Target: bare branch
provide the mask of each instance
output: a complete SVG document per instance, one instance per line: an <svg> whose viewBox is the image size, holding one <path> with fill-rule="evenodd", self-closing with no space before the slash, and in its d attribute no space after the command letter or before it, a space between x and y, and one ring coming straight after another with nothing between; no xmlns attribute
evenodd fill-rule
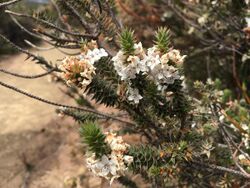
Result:
<svg viewBox="0 0 250 188"><path fill-rule="evenodd" d="M5 12L12 15L20 17L28 18L38 22L46 26L61 32L66 34L78 37L86 38L91 39L95 38L97 37L89 34L84 34L72 32L68 31L57 26L52 23L45 20L34 17L30 15L23 14L14 12L7 10Z"/></svg>
<svg viewBox="0 0 250 188"><path fill-rule="evenodd" d="M56 44L51 43L52 46L51 47L43 48L45 47L40 47L27 40L24 40L26 44L27 44L33 48L34 48L40 51L48 51L54 49L55 49L66 55L73 56L79 55L80 53L81 52L71 53L67 52L62 50L62 49L59 48L61 47L57 47Z"/></svg>
<svg viewBox="0 0 250 188"><path fill-rule="evenodd" d="M101 4L99 0L94 0L94 2L98 7L101 15L102 11L102 7Z"/></svg>
<svg viewBox="0 0 250 188"><path fill-rule="evenodd" d="M235 148L236 149L239 151L240 151L241 155L242 153L250 162L250 158L248 154L243 151L240 147L238 147L229 134L225 128L224 127L225 133L228 137L229 141L230 140L232 144ZM227 128L228 126L228 125L224 123L223 123Z"/></svg>
<svg viewBox="0 0 250 188"><path fill-rule="evenodd" d="M88 24L82 17L74 7L70 5L67 1L62 1L62 2L73 14L81 24L85 30L89 33L91 32L91 29Z"/></svg>
<svg viewBox="0 0 250 188"><path fill-rule="evenodd" d="M15 87L5 83L1 81L0 80L0 85L1 85L7 88L22 94L27 96L31 98L45 103L51 105L60 107L73 109L87 112L96 114L107 119L111 119L116 121L130 125L135 126L135 124L121 119L108 114L102 113L92 109L80 107L67 105L63 104L61 104L47 100L29 93L25 91L19 89Z"/></svg>
<svg viewBox="0 0 250 188"><path fill-rule="evenodd" d="M0 8L6 7L10 5L14 4L22 0L10 0L12 1L8 1L6 2L0 3Z"/></svg>
<svg viewBox="0 0 250 188"><path fill-rule="evenodd" d="M229 139L227 134L226 136L225 130L223 126L224 125L220 126L220 129L222 133L223 137L225 140L229 149L231 156L235 164L239 169L242 173L249 177L250 177L250 174L249 174L242 168L238 162L238 161L233 152L232 145L231 147L230 139Z"/></svg>
<svg viewBox="0 0 250 188"><path fill-rule="evenodd" d="M118 30L121 30L122 26L121 25L118 21L116 17L113 9L111 9L113 8L109 6L108 1L106 4L108 11L109 14L116 26Z"/></svg>
<svg viewBox="0 0 250 188"><path fill-rule="evenodd" d="M56 68L54 67L50 64L42 57L36 55L30 52L29 51L22 48L18 46L12 42L4 36L1 34L0 33L0 38L1 38L10 45L17 50L23 53L28 55L28 58L32 58L32 60L39 64L40 64L44 65L47 69L51 69ZM61 72L57 67L55 70L55 71L60 72Z"/></svg>
<svg viewBox="0 0 250 188"><path fill-rule="evenodd" d="M56 48L54 49L56 49L64 54L69 55L77 55L80 53L68 53L60 49L61 48L67 48L72 49L72 47L67 46L59 44L56 44L50 41L39 35L35 34L35 33L30 31L23 26L16 18L11 15L10 16L11 18L17 26L21 28L22 30L28 34L45 42L51 45L52 46L54 47L50 49ZM39 50L46 50L44 49L43 49L35 45L29 41L25 40L26 43L32 47L33 47ZM79 48L78 46L74 46L77 47L73 49L75 49Z"/></svg>
<svg viewBox="0 0 250 188"><path fill-rule="evenodd" d="M36 34L30 31L21 24L14 16L10 15L10 16L13 21L21 30L25 32L31 36L32 36L38 39L42 40L47 43L51 45L53 45L53 43L39 35Z"/></svg>
<svg viewBox="0 0 250 188"><path fill-rule="evenodd" d="M42 77L48 75L56 70L54 69L56 68L52 69L47 72L41 74L33 75L24 75L16 73L11 72L4 69L0 69L0 72L10 75L21 78L30 79L34 79Z"/></svg>
<svg viewBox="0 0 250 188"><path fill-rule="evenodd" d="M56 48L56 47L53 46L49 47L41 47L37 46L28 40L25 39L24 42L33 48L34 48L40 51L49 51Z"/></svg>
<svg viewBox="0 0 250 188"><path fill-rule="evenodd" d="M247 179L250 179L250 176L243 173L239 171L238 171L228 168L225 167L212 164L208 164L201 162L196 161L192 161L193 164L204 167L210 169L212 169L218 171L225 172L239 176L243 177Z"/></svg>
<svg viewBox="0 0 250 188"><path fill-rule="evenodd" d="M72 29L70 25L64 20L66 19L63 19L62 14L59 8L54 0L50 0L52 4L55 8L57 12L59 19L63 25L64 24L66 26L68 31L72 31Z"/></svg>
<svg viewBox="0 0 250 188"><path fill-rule="evenodd" d="M52 39L52 40L57 42L58 43L74 43L79 44L79 41L77 40L64 38L60 38L49 33L40 29L36 29L33 31L35 31L43 35ZM80 49L80 46L79 47Z"/></svg>

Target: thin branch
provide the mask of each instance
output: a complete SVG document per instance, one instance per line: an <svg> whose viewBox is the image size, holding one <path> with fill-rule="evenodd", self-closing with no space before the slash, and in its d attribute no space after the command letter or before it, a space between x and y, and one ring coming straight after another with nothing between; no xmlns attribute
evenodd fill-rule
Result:
<svg viewBox="0 0 250 188"><path fill-rule="evenodd" d="M250 98L247 93L243 88L241 84L241 82L237 74L236 67L236 59L235 48L234 46L231 48L235 49L233 51L233 61L232 66L233 78L234 78L238 88L240 89L247 103L250 104Z"/></svg>
<svg viewBox="0 0 250 188"><path fill-rule="evenodd" d="M52 39L52 40L57 42L58 43L74 43L78 44L79 42L79 40L70 39L64 38L60 38L51 34L40 29L37 29L33 30L43 35Z"/></svg>
<svg viewBox="0 0 250 188"><path fill-rule="evenodd" d="M28 18L38 22L46 26L61 32L66 34L78 37L87 38L92 39L96 37L94 35L86 34L77 33L68 31L57 26L52 23L45 20L34 17L30 15L23 14L14 12L7 10L5 12L12 15L20 17Z"/></svg>
<svg viewBox="0 0 250 188"><path fill-rule="evenodd" d="M54 49L57 48L53 46L49 47L41 47L37 46L28 40L25 39L24 42L33 48L34 48L40 51L49 51Z"/></svg>
<svg viewBox="0 0 250 188"><path fill-rule="evenodd" d="M8 1L6 2L0 3L0 8L3 8L16 3L22 0L10 0L12 1Z"/></svg>
<svg viewBox="0 0 250 188"><path fill-rule="evenodd" d="M229 134L225 128L224 131L225 129L225 133L228 137L228 138L231 142L234 147L239 151L240 151L241 155L242 153L250 162L250 158L248 154L243 151L240 147L238 147ZM223 123L225 126L229 126L227 124Z"/></svg>
<svg viewBox="0 0 250 188"><path fill-rule="evenodd" d="M65 48L72 49L72 47L70 47L63 45L53 43L50 41L41 36L34 33L30 31L26 28L15 18L11 15L10 16L11 18L17 26L19 26L21 29L22 30L31 36L32 36L45 42L49 44L59 51L66 55L78 55L79 53L75 54L77 53L68 53L60 49L61 48ZM42 48L35 45L29 41L25 40L26 43L32 47L33 47L39 50L44 50L46 49L42 49ZM79 47L75 48L76 49Z"/></svg>
<svg viewBox="0 0 250 188"><path fill-rule="evenodd" d="M21 30L25 32L31 36L32 36L38 39L42 40L47 43L51 45L53 45L53 43L39 35L36 34L30 31L21 24L14 16L10 15L10 16L13 21Z"/></svg>
<svg viewBox="0 0 250 188"><path fill-rule="evenodd" d="M21 78L30 79L34 79L42 77L48 75L56 70L54 69L56 68L52 69L47 72L41 74L33 75L25 75L11 72L4 69L0 69L0 72L10 75Z"/></svg>
<svg viewBox="0 0 250 188"><path fill-rule="evenodd" d="M65 20L64 18L63 20L62 14L58 6L54 0L50 0L52 4L55 8L57 12L59 19L63 25L64 24L66 26L68 31L72 31L72 29L70 25L71 24L68 24Z"/></svg>
<svg viewBox="0 0 250 188"><path fill-rule="evenodd" d="M78 12L72 5L71 7L71 4L66 1L62 1L62 2L71 12L80 23L87 32L90 33L91 31L91 29L88 24L82 17Z"/></svg>
<svg viewBox="0 0 250 188"><path fill-rule="evenodd" d="M38 46L27 40L24 40L26 44L27 44L33 48L38 49L36 50L44 51L51 50L55 49L66 55L73 56L79 55L80 53L81 52L72 53L66 52L60 49L58 45L51 43L52 47L45 48L41 47ZM63 48L62 46L61 48Z"/></svg>
<svg viewBox="0 0 250 188"><path fill-rule="evenodd" d="M113 8L109 6L108 1L106 4L108 11L109 14L116 26L119 31L121 30L122 26L117 19L114 12Z"/></svg>
<svg viewBox="0 0 250 188"><path fill-rule="evenodd" d="M227 134L226 136L225 130L223 126L220 126L220 129L224 139L225 139L226 142L230 152L233 160L235 164L244 175L245 173L245 175L250 177L250 174L249 174L242 168L238 162L238 161L234 154L231 144L230 139L229 139ZM235 155L237 153L236 151Z"/></svg>
<svg viewBox="0 0 250 188"><path fill-rule="evenodd" d="M202 162L194 161L192 161L193 164L204 167L206 168L215 170L225 172L239 176L243 177L247 179L250 179L250 176L243 173L239 171L238 171L228 168L225 167L212 164L206 164Z"/></svg>
<svg viewBox="0 0 250 188"><path fill-rule="evenodd" d="M37 62L36 63L44 65L46 68L51 69L56 68L54 67L48 63L45 59L34 54L30 52L29 51L22 48L18 46L12 42L4 36L1 34L0 33L0 38L1 38L10 45L17 50L23 53L28 55L28 59L29 58L31 57L33 61ZM57 67L55 71L60 72L61 72Z"/></svg>
<svg viewBox="0 0 250 188"><path fill-rule="evenodd" d="M241 127L240 123L239 123L234 119L230 116L222 109L221 112L236 128L242 133L248 134L246 133L248 132Z"/></svg>
<svg viewBox="0 0 250 188"><path fill-rule="evenodd" d="M98 0L94 0L94 3L98 6L100 14L102 13L102 9L101 2Z"/></svg>
<svg viewBox="0 0 250 188"><path fill-rule="evenodd" d="M0 80L0 85L1 85L7 88L22 94L31 98L42 102L47 104L59 107L68 108L83 111L96 114L102 117L104 117L108 119L110 119L123 123L130 125L135 126L135 124L121 119L108 114L102 113L92 109L80 107L67 105L63 104L59 104L59 103L47 100L29 93L25 91L19 89L15 87L5 83L1 81Z"/></svg>
<svg viewBox="0 0 250 188"><path fill-rule="evenodd" d="M203 55L201 54L206 53L212 50L214 49L212 48L214 48L218 45L216 42L216 44L203 48L195 51L189 55L188 56L188 57L186 58L191 59L196 56Z"/></svg>
<svg viewBox="0 0 250 188"><path fill-rule="evenodd" d="M120 1L122 0L117 0L117 2L121 8L122 9L128 14L132 16L136 19L140 21L146 21L146 18L139 15L129 8L122 2Z"/></svg>

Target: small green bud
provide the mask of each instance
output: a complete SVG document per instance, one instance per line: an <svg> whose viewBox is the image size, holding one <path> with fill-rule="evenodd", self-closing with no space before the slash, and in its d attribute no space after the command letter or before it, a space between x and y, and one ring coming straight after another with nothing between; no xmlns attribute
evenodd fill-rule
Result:
<svg viewBox="0 0 250 188"><path fill-rule="evenodd" d="M169 30L165 27L160 27L156 33L155 35L156 39L155 41L154 41L159 51L163 52L161 53L165 53L169 50L170 40L170 30Z"/></svg>
<svg viewBox="0 0 250 188"><path fill-rule="evenodd" d="M135 40L134 37L134 32L131 30L126 28L126 29L123 30L119 37L120 39L120 43L122 51L127 55L129 55L133 54L135 50L134 47Z"/></svg>
<svg viewBox="0 0 250 188"><path fill-rule="evenodd" d="M102 156L110 153L110 149L109 147L105 141L106 137L102 132L100 128L93 122L87 122L81 126L80 129L80 135L82 139L82 142L86 144L88 146L88 150L96 155L97 158L101 158Z"/></svg>

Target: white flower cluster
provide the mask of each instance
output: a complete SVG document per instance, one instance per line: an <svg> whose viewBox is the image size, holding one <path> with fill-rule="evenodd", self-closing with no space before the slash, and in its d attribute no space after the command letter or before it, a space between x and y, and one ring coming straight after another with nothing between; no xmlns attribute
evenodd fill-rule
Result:
<svg viewBox="0 0 250 188"><path fill-rule="evenodd" d="M177 68L171 65L171 63L176 64L182 64L186 55L182 56L178 50L174 49L170 49L167 53L163 54L158 50L156 46L148 49L147 54L143 48L141 43L139 43L134 45L134 53L131 55L126 55L121 49L112 59L114 63L114 67L119 76L120 76L121 80L126 82L131 86L131 80L136 78L136 75L139 74L147 75L148 78L154 81L157 86L159 90L164 90L169 84L173 84L175 80L180 79L180 76ZM129 102L130 100L137 104L142 97L139 93L138 89L133 88L129 87L127 93Z"/></svg>
<svg viewBox="0 0 250 188"><path fill-rule="evenodd" d="M242 140L247 150L248 149L250 148L250 141L249 126L246 124L242 124L242 128L248 133L243 133L242 138Z"/></svg>
<svg viewBox="0 0 250 188"><path fill-rule="evenodd" d="M141 43L139 43L134 45L134 50L135 48L134 54L132 55L127 56L121 49L112 59L114 62L114 67L118 74L121 78L121 80L126 81L137 78L136 77L136 74L138 74L141 72L147 72L148 69L146 65L146 57L147 57Z"/></svg>
<svg viewBox="0 0 250 188"><path fill-rule="evenodd" d="M178 69L170 64L170 63L181 64L183 63L184 59L186 56L181 56L180 51L173 49L166 53L162 55L157 49L155 45L154 47L148 49L147 56L147 65L149 68L149 78L154 81L158 88L158 90L164 90L166 89L168 85L173 84L175 80L177 80L181 78L179 74Z"/></svg>
<svg viewBox="0 0 250 188"><path fill-rule="evenodd" d="M94 174L98 176L103 177L110 181L110 185L115 180L113 179L119 178L122 174L123 176L126 170L127 172L128 165L133 162L133 157L125 154L127 151L129 147L129 145L124 142L121 136L116 136L116 134L112 133L106 133L106 143L110 146L111 150L111 154L107 156L108 155L103 155L101 159L96 159L94 153L91 157L87 158L87 166Z"/></svg>
<svg viewBox="0 0 250 188"><path fill-rule="evenodd" d="M99 49L95 41L91 41L84 46L81 54L77 56L71 56L67 57L63 60L61 65L59 67L62 71L61 76L66 82L69 86L74 85L75 85L83 89L84 89L91 83L94 73L95 75L95 70L94 63L98 61L103 57L104 57L108 56L107 52L103 49Z"/></svg>

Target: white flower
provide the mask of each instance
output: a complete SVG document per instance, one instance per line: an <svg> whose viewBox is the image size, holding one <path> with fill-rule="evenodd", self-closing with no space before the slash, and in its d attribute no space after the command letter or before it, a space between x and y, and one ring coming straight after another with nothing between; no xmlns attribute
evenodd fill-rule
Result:
<svg viewBox="0 0 250 188"><path fill-rule="evenodd" d="M244 123L245 124L240 125L242 126L242 130L243 128L246 132L247 131L249 130L249 126L248 125Z"/></svg>
<svg viewBox="0 0 250 188"><path fill-rule="evenodd" d="M181 56L183 55L181 55L179 50L173 49L171 50L166 54L163 55L161 59L162 62L167 61L168 58L170 60L177 64L182 64L186 56L186 55Z"/></svg>
<svg viewBox="0 0 250 188"><path fill-rule="evenodd" d="M138 75L140 72L144 73L142 72L147 72L148 69L146 65L146 62L143 58L142 60L137 56L129 56L127 60L129 63L127 67L130 67L127 69L131 70L135 70L133 71L136 72Z"/></svg>
<svg viewBox="0 0 250 188"><path fill-rule="evenodd" d="M249 134L247 133L245 134L243 134L242 140L247 150L248 149L250 148L250 141Z"/></svg>
<svg viewBox="0 0 250 188"><path fill-rule="evenodd" d="M117 73L121 78L121 80L125 80L134 79L136 76L136 70L135 68L136 66L132 64L133 65L131 65L127 63L127 59L123 52L121 51L119 51L112 59L114 63L114 67Z"/></svg>
<svg viewBox="0 0 250 188"><path fill-rule="evenodd" d="M119 53L115 54L117 55L115 56L111 59L115 62L113 63L117 63L121 64L119 63L124 63L125 59L126 61L126 56L121 50L117 52Z"/></svg>
<svg viewBox="0 0 250 188"><path fill-rule="evenodd" d="M202 152L200 153L207 155L208 159L209 157L210 159L211 151L215 149L215 147L213 147L213 145L207 141L205 141L202 145Z"/></svg>
<svg viewBox="0 0 250 188"><path fill-rule="evenodd" d="M81 59L77 56L70 56L72 57L67 57L63 60L61 65L59 67L63 72L61 73L61 77L64 79L69 86L74 85L75 85L83 89L88 85L91 83L93 75L95 74L95 67L86 59Z"/></svg>
<svg viewBox="0 0 250 188"><path fill-rule="evenodd" d="M208 14L206 14L202 15L202 16L198 18L198 23L201 25L205 25L208 19Z"/></svg>
<svg viewBox="0 0 250 188"><path fill-rule="evenodd" d="M158 90L164 91L168 86L168 85L172 84L177 80L181 78L178 71L176 67L172 66L170 63L178 64L182 64L186 55L182 56L179 50L172 49L163 55L157 48L157 46L152 46L154 47L148 49L146 54L141 43L139 43L134 45L134 49L135 49L134 53L130 55L126 55L120 50L112 59L114 63L114 67L121 80L125 81L129 84L131 84L131 80L136 78L137 75L140 74L146 75L150 79L157 85ZM128 100L132 101L137 105L142 98L142 97L139 93L138 89L128 88L127 92Z"/></svg>
<svg viewBox="0 0 250 188"><path fill-rule="evenodd" d="M129 87L127 93L129 102L130 101L132 101L136 104L140 103L139 102L143 97L139 94L139 90L137 88L133 88Z"/></svg>
<svg viewBox="0 0 250 188"><path fill-rule="evenodd" d="M114 133L106 133L106 141L109 145L112 151L118 153L123 153L128 149L129 145L124 142L121 136L116 136L116 134Z"/></svg>
<svg viewBox="0 0 250 188"><path fill-rule="evenodd" d="M96 160L94 155L93 155L89 158L87 158L87 166L95 175L103 177L112 182L114 179L119 177L119 175L117 173L117 168L116 161L112 159L110 159L105 155L103 155L101 159Z"/></svg>
<svg viewBox="0 0 250 188"><path fill-rule="evenodd" d="M238 157L239 160L245 160L246 158L247 157L243 154L240 154Z"/></svg>
<svg viewBox="0 0 250 188"><path fill-rule="evenodd" d="M124 155L124 160L128 165L132 163L133 161L133 157L128 155Z"/></svg>
<svg viewBox="0 0 250 188"><path fill-rule="evenodd" d="M148 70L146 63L146 55L143 48L141 43L137 43L139 44L135 44L134 47L135 50L133 54L126 56L121 49L113 58L112 57L112 61L114 62L114 67L117 73L121 78L121 80L125 81L129 80L134 79L136 78L136 74L143 73L147 72Z"/></svg>
<svg viewBox="0 0 250 188"><path fill-rule="evenodd" d="M138 44L134 44L135 53L134 51L135 55L136 55L142 58L146 55L145 54L144 50L142 46L142 44L140 41Z"/></svg>
<svg viewBox="0 0 250 188"><path fill-rule="evenodd" d="M88 50L86 56L84 56L84 58L89 59L91 64L93 64L98 61L103 57L107 57L108 55L106 51L102 48L100 49L96 48L92 50Z"/></svg>
<svg viewBox="0 0 250 188"><path fill-rule="evenodd" d="M128 146L127 143L126 145L122 139L122 137L118 136L120 137L115 138L117 139L115 140L114 141L110 143L110 148L111 146L112 151L125 152L127 150Z"/></svg>
<svg viewBox="0 0 250 188"><path fill-rule="evenodd" d="M174 49L170 50L169 52L162 55L160 51L158 50L156 46L152 46L154 47L148 49L147 53L146 64L149 68L148 75L149 78L154 81L154 82L157 86L158 90L165 90L169 84L173 84L175 80L180 79L180 76L176 68L168 64L170 60L176 64L182 64L185 57L186 56L181 56L179 51Z"/></svg>
<svg viewBox="0 0 250 188"><path fill-rule="evenodd" d="M159 50L158 52L156 46L153 47L148 49L147 52L147 60L146 62L147 66L151 69L149 70L153 70L156 65L160 64L161 61L160 60Z"/></svg>
<svg viewBox="0 0 250 188"><path fill-rule="evenodd" d="M121 136L116 136L116 134L111 132L107 132L108 133L105 133L106 137L105 142L109 145L111 150L111 154L102 156L101 159L97 159L93 153L92 156L91 156L87 158L87 168L89 168L94 174L98 176L103 177L110 181L110 185L117 178L124 174L127 169L128 169L128 165L132 163L133 161L133 157L128 155L124 155L124 153L128 151L129 145L124 142Z"/></svg>
<svg viewBox="0 0 250 188"><path fill-rule="evenodd" d="M191 128L195 128L197 124L195 123L197 122L193 122L191 125Z"/></svg>
<svg viewBox="0 0 250 188"><path fill-rule="evenodd" d="M106 155L105 155L103 156L102 157L101 161L96 164L96 166L98 169L102 169L101 170L99 174L104 177L108 175L110 173L112 175L117 175L116 170L116 165L114 161L114 160L111 159L110 161Z"/></svg>
<svg viewBox="0 0 250 188"><path fill-rule="evenodd" d="M245 20L247 24L247 27L250 27L250 17L245 17Z"/></svg>
<svg viewBox="0 0 250 188"><path fill-rule="evenodd" d="M158 87L159 91L160 90L167 87L167 85L173 84L175 80L180 79L180 76L177 70L177 69L172 66L161 64L157 64L150 73L149 76L155 83Z"/></svg>
<svg viewBox="0 0 250 188"><path fill-rule="evenodd" d="M208 85L213 85L214 83L214 81L210 78L208 78L206 82Z"/></svg>

